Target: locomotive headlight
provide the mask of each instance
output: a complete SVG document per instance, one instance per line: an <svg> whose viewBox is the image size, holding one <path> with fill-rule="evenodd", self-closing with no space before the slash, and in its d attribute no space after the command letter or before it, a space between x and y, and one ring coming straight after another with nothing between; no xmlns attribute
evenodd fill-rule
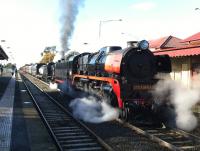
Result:
<svg viewBox="0 0 200 151"><path fill-rule="evenodd" d="M143 40L139 42L139 47L141 50L145 50L149 48L149 44L148 41L144 40Z"/></svg>
<svg viewBox="0 0 200 151"><path fill-rule="evenodd" d="M70 77L72 75L72 71L70 69L69 73Z"/></svg>

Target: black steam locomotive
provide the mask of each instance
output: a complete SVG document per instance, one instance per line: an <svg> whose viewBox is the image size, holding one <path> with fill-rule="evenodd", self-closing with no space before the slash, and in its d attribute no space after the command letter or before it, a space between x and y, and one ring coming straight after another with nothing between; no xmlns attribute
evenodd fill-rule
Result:
<svg viewBox="0 0 200 151"><path fill-rule="evenodd" d="M131 118L135 118L144 113L147 114L154 113L156 109L155 108L155 102L152 96L151 91L159 79L155 78L158 73L167 73L171 72L171 64L170 59L168 55L156 56L149 50L149 45L147 41L143 40L139 42L135 41L128 42L128 47L124 49L118 46L114 46L104 47L97 52L93 53L85 53L70 55L64 62L60 62L53 64L49 65L51 70L52 77L51 78L58 82L63 83L66 79L73 87L92 93L94 93L104 98L111 105L120 109L121 111L121 117L124 119Z"/></svg>

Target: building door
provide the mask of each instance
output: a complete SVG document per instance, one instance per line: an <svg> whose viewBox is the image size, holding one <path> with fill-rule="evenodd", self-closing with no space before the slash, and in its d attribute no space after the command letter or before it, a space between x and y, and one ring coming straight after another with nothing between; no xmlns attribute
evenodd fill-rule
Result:
<svg viewBox="0 0 200 151"><path fill-rule="evenodd" d="M190 83L190 74L189 65L187 64L182 64L181 78L182 83L186 86L189 87Z"/></svg>

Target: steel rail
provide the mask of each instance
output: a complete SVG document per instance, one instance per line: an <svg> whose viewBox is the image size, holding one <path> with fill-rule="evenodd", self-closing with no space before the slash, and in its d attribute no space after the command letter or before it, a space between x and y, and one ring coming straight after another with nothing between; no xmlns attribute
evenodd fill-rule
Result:
<svg viewBox="0 0 200 151"><path fill-rule="evenodd" d="M64 151L63 150L57 138L54 134L49 124L43 114L35 99L27 85L24 81L23 77L22 79L22 83L23 82L27 90L33 101L34 105L35 105L38 112L40 116L43 121L43 122L47 128L47 130L51 133L49 134L53 137L53 141L54 140L56 145L60 151Z"/></svg>
<svg viewBox="0 0 200 151"><path fill-rule="evenodd" d="M67 114L72 118L73 118L74 122L75 120L76 122L77 123L87 131L94 137L95 137L98 142L107 150L109 151L113 151L112 147L111 147L106 143L91 130L80 121L73 117L73 115L64 107L53 98L47 93L36 85L31 81L28 79L26 80L28 80L43 93L54 103L63 111ZM51 136L55 137L56 144L58 142L59 144L59 141L57 140L55 135L54 134L53 130L49 131L54 135ZM51 129L51 127L49 125L49 123L47 127ZM35 78L36 80L40 81L42 80L38 80L40 79ZM46 119L45 120L45 122L49 122ZM47 84L43 82L43 84L44 84L48 85ZM60 145L59 148L62 148ZM46 118L44 116L44 115L42 117Z"/></svg>
<svg viewBox="0 0 200 151"><path fill-rule="evenodd" d="M123 120L118 119L117 122L118 122L122 125L129 128L134 131L147 137L153 141L154 141L161 145L162 146L166 147L171 150L178 151L183 151L187 149L194 149L198 147L199 149L200 145L200 139L199 137L192 134L190 134L184 131L175 129L168 129L170 130L163 129L163 131L166 130L167 132L176 133L177 135L181 135L186 138L188 138L189 143L190 142L193 141L192 139L196 140L198 143L197 145L185 146L179 146L179 147L161 138L159 138L159 135L162 136L166 135L167 137L167 133L161 132L159 134L157 130L152 128L152 129L147 129L138 127L131 124L127 122L121 121ZM147 131L149 130L149 132ZM171 135L170 137L172 137Z"/></svg>

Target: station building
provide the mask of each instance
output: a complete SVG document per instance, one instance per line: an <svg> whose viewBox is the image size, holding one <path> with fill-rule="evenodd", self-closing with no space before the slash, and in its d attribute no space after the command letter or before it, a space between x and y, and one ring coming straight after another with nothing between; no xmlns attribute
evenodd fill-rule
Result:
<svg viewBox="0 0 200 151"><path fill-rule="evenodd" d="M184 84L189 87L191 83L190 84L191 80L189 79L194 79L195 75L200 74L200 32L199 32L183 40L176 37L170 36L164 37L154 40L149 40L151 52L152 50L156 56L157 55L167 54L170 56L172 64L172 68L171 77L173 80L178 80L182 82Z"/></svg>

